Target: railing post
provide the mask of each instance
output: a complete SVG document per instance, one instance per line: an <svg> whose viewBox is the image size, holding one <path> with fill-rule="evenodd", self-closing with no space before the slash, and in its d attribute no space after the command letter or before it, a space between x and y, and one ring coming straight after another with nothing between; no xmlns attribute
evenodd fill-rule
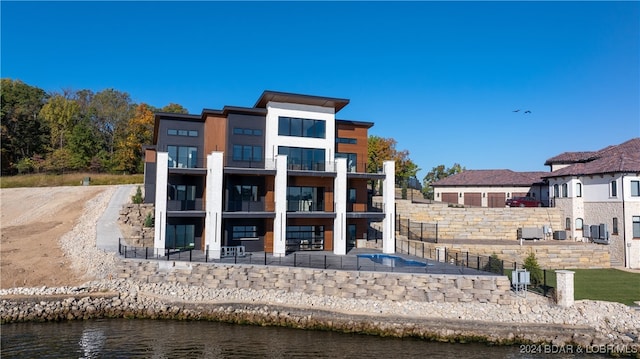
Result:
<svg viewBox="0 0 640 359"><path fill-rule="evenodd" d="M295 268L297 264L296 261L297 263L296 257L297 259L296 254L294 251L294 266Z"/></svg>
<svg viewBox="0 0 640 359"><path fill-rule="evenodd" d="M145 259L148 259L148 247L145 247Z"/></svg>
<svg viewBox="0 0 640 359"><path fill-rule="evenodd" d="M423 241L424 239L423 231L423 227L424 223L420 223L420 240Z"/></svg>
<svg viewBox="0 0 640 359"><path fill-rule="evenodd" d="M543 269L543 291L545 298L547 294L547 287L548 289L547 282L547 276L546 269Z"/></svg>
<svg viewBox="0 0 640 359"><path fill-rule="evenodd" d="M480 255L477 255L477 270L480 270Z"/></svg>
<svg viewBox="0 0 640 359"><path fill-rule="evenodd" d="M267 265L267 253L265 250L264 255L264 265Z"/></svg>
<svg viewBox="0 0 640 359"><path fill-rule="evenodd" d="M436 221L435 228L435 243L438 243L438 224Z"/></svg>
<svg viewBox="0 0 640 359"><path fill-rule="evenodd" d="M123 246L124 250L124 258L127 258L127 247L125 246Z"/></svg>
<svg viewBox="0 0 640 359"><path fill-rule="evenodd" d="M501 275L504 275L504 260L501 260Z"/></svg>
<svg viewBox="0 0 640 359"><path fill-rule="evenodd" d="M327 263L326 265L327 261L327 257L325 254L324 259L324 269L327 269Z"/></svg>

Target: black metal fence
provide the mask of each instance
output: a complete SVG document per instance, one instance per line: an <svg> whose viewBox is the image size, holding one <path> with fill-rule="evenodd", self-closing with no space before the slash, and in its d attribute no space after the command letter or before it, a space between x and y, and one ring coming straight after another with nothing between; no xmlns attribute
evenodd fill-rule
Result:
<svg viewBox="0 0 640 359"><path fill-rule="evenodd" d="M523 264L498 258L497 256L488 256L475 254L465 251L456 250L444 247L434 247L430 245L423 240L416 239L422 243L401 240L396 242L396 250L400 253L431 260L438 262L442 262L462 268L473 269L478 271L494 273L500 275L507 275L511 281L511 273L519 269L525 269ZM537 269L530 268L532 283L528 288L547 296L555 286L555 270Z"/></svg>
<svg viewBox="0 0 640 359"><path fill-rule="evenodd" d="M406 237L411 240L415 240L425 242L438 243L438 223L432 223L414 222L407 218L403 218L399 215L396 215L396 232Z"/></svg>

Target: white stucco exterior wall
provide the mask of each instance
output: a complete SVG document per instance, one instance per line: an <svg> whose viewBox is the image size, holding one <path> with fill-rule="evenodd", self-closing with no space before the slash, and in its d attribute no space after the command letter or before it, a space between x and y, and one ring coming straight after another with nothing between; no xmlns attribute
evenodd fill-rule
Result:
<svg viewBox="0 0 640 359"><path fill-rule="evenodd" d="M156 180L155 203L155 216L154 239L154 248L161 251L161 254L164 254L166 234L166 224L167 196L168 174L168 152L157 152L156 157Z"/></svg>
<svg viewBox="0 0 640 359"><path fill-rule="evenodd" d="M219 259L221 255L222 234L223 184L223 152L213 152L207 156L206 198L205 237L205 249L208 248L210 258Z"/></svg>
<svg viewBox="0 0 640 359"><path fill-rule="evenodd" d="M383 200L385 215L383 222L383 253L387 254L391 254L395 253L395 161L385 161L383 164L383 171L385 174L385 178L383 181Z"/></svg>
<svg viewBox="0 0 640 359"><path fill-rule="evenodd" d="M267 110L265 136L265 159L275 158L278 153L278 146L325 149L325 161L332 162L335 155L334 151L335 145L335 113L333 108L298 104L271 102L267 103ZM317 138L286 136L278 136L278 120L280 116L306 119L325 120L325 138Z"/></svg>
<svg viewBox="0 0 640 359"><path fill-rule="evenodd" d="M334 196L336 217L334 221L334 229L333 242L334 254L341 255L346 255L346 239L347 235L346 230L346 214L347 210L346 206L347 198L347 160L344 158L336 158L336 170L337 174L334 183Z"/></svg>
<svg viewBox="0 0 640 359"><path fill-rule="evenodd" d="M287 156L281 155L276 155L276 173L274 186L275 216L273 230L273 256L285 256L286 252L286 237L287 215L287 200L286 196L287 192Z"/></svg>

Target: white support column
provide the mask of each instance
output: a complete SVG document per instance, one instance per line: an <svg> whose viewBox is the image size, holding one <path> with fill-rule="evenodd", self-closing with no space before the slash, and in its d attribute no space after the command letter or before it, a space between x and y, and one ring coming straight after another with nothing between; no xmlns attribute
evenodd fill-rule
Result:
<svg viewBox="0 0 640 359"><path fill-rule="evenodd" d="M207 165L206 192L205 196L206 200L205 235L205 250L208 246L210 258L219 259L221 255L222 233L222 227L223 175L223 152L213 152L207 156Z"/></svg>
<svg viewBox="0 0 640 359"><path fill-rule="evenodd" d="M569 307L573 306L574 302L574 274L575 272L567 270L555 270L556 276L556 301L559 306L564 307Z"/></svg>
<svg viewBox="0 0 640 359"><path fill-rule="evenodd" d="M287 155L276 155L276 172L274 188L275 211L275 215L273 230L273 256L285 256L286 252L287 200L286 196L287 192Z"/></svg>
<svg viewBox="0 0 640 359"><path fill-rule="evenodd" d="M154 238L154 248L162 253L163 253L165 248L166 226L167 197L168 175L168 152L157 152L156 157L156 177L155 184L156 188L155 193L155 215Z"/></svg>
<svg viewBox="0 0 640 359"><path fill-rule="evenodd" d="M383 221L383 253L387 254L391 254L395 253L395 161L385 161L383 164L383 171L385 174L385 178L383 181L383 202L385 214L385 217Z"/></svg>
<svg viewBox="0 0 640 359"><path fill-rule="evenodd" d="M334 254L339 255L346 255L346 234L346 220L347 184L347 163L345 158L335 158L337 176L334 181L334 198L335 206L334 210L336 214L334 221L333 242Z"/></svg>

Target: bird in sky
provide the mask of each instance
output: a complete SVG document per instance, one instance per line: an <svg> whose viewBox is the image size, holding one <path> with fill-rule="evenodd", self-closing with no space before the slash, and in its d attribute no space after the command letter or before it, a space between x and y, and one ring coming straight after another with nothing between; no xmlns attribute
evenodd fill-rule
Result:
<svg viewBox="0 0 640 359"><path fill-rule="evenodd" d="M519 109L515 110L511 112L518 112L521 110Z"/></svg>
<svg viewBox="0 0 640 359"><path fill-rule="evenodd" d="M529 110L527 110L523 113L528 114L526 113L531 113L531 111Z"/></svg>

